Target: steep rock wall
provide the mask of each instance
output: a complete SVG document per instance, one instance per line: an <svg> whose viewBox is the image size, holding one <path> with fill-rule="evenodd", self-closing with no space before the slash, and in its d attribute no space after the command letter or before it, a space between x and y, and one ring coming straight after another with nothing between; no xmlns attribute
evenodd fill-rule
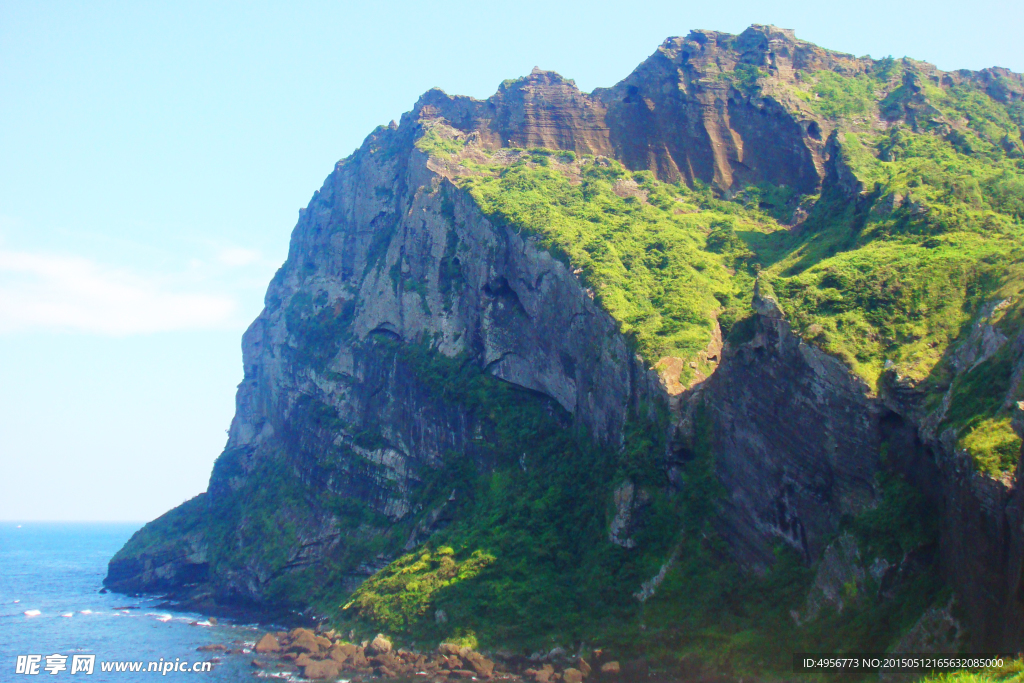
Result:
<svg viewBox="0 0 1024 683"><path fill-rule="evenodd" d="M869 398L867 387L834 358L803 342L780 316L759 314L754 339L735 348L727 348L719 368L703 386L700 397L714 426L711 440L719 480L724 488L722 530L738 560L759 572L774 563L773 546L781 542L797 550L810 565L818 559L845 516L852 517L875 505L876 494L874 476L879 471L880 407Z"/></svg>
<svg viewBox="0 0 1024 683"><path fill-rule="evenodd" d="M266 307L243 337L244 381L240 383L228 443L212 474L207 496L192 507L213 509L231 495L259 485L272 463L284 463L313 494L300 504L283 503L274 521L296 529L283 567L271 567L264 559L216 564L209 561L211 539L200 523L188 529L195 552L183 552L180 539L113 560L107 584L120 591L167 590L177 577L206 576L216 602L266 603L266 587L279 573L352 558L350 547L423 513L415 503L424 478L450 452L470 454L479 468L487 469L487 425L425 384L395 349L407 346L462 360L492 376L535 394L565 425L613 447L620 443L629 414L652 409L664 396L656 375L633 354L614 320L595 303L568 267L514 228L491 223L464 192L430 169L427 158L411 144L421 123L407 116L400 127L378 129L358 152L338 166L302 213L293 234L288 259L267 290ZM321 492L359 503L387 521L357 528L318 496ZM360 557L346 579L351 589L393 557L386 553ZM232 546L245 547L250 530L245 515L228 534Z"/></svg>

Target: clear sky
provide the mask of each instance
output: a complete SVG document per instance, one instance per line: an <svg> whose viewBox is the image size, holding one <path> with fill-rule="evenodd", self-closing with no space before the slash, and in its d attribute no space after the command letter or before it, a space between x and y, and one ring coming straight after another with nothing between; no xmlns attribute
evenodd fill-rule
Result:
<svg viewBox="0 0 1024 683"><path fill-rule="evenodd" d="M535 66L560 72L586 90L620 81L667 37L702 27L738 33L751 23L774 23L825 47L863 56L912 56L948 70L998 65L1024 72L1024 4L1018 0L934 1L700 2L322 2L0 2L0 519L146 520L204 490L233 412L234 387L241 378L240 334L260 310L266 284L285 255L296 216L337 160L349 154L376 125L398 118L431 86L484 99L503 79L525 75Z"/></svg>

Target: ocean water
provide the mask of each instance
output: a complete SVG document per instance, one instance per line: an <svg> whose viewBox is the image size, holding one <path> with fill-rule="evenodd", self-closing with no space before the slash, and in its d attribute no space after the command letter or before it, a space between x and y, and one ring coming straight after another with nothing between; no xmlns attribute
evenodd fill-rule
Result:
<svg viewBox="0 0 1024 683"><path fill-rule="evenodd" d="M251 655L196 651L200 645L222 644L229 648L249 650L262 631L255 626L221 621L213 626L200 614L173 611L157 607L161 601L100 592L108 561L140 525L116 523L23 523L0 522L0 681L58 680L79 681L133 681L188 680L209 682L255 680ZM215 658L222 660L206 672L178 671L163 672L162 662L201 662ZM42 655L37 676L17 673L18 655ZM92 674L72 673L73 655L96 655ZM142 662L142 672L102 672L103 662ZM48 654L66 655L65 670L52 674L45 669ZM161 663L161 672L146 671L150 662Z"/></svg>

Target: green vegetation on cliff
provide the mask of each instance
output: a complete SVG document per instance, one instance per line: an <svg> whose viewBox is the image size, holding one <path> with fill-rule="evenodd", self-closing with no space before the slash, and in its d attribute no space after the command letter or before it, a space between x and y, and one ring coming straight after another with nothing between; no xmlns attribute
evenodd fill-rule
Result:
<svg viewBox="0 0 1024 683"><path fill-rule="evenodd" d="M1024 281L1019 265L1024 259L1024 159L1019 108L994 100L972 81L937 85L917 62L881 60L867 73L812 72L795 82L773 85L793 94L835 131L833 159L820 197L799 197L786 187L748 186L728 199L708 187L665 183L646 172L629 172L616 161L538 149L467 153L466 141L441 122L431 120L418 144L423 151L445 157L457 180L494 219L532 233L576 270L652 367L665 356L678 356L709 371L700 353L711 341L716 320L726 335L741 340L755 275L772 288L800 336L838 358L876 390L886 366L920 388L933 408L947 391L953 392L948 412L961 416L943 424L957 427L960 443L987 473L1007 472L1016 462L1009 454L1019 443L1009 427L1009 408L1020 398L1004 367L1003 393L982 406L956 387L974 380L950 367L950 357L985 304L1006 300L1007 312L990 321L1009 340L1024 331L1019 312ZM772 80L765 72L743 72L744 83L765 84ZM687 363L679 380L685 386L694 376Z"/></svg>
<svg viewBox="0 0 1024 683"><path fill-rule="evenodd" d="M534 650L584 638L593 646L645 656L670 669L690 653L705 663L745 674L789 670L793 651L850 652L883 651L913 624L925 609L946 596L934 572L918 571L885 588L870 575L846 588L844 608L826 604L814 618L802 621L792 615L805 613L815 573L793 549L779 545L776 564L762 576L752 576L733 561L716 527L716 510L723 493L714 475L714 455L706 441L711 426L703 412L697 415L698 435L694 456L682 468L679 489L670 497L658 492L665 482L650 481L643 525L634 535L635 549L609 543L607 528L614 511L605 506L625 466L650 476L664 470L659 463L631 467L618 455L561 432L543 432L516 450L510 442L498 443L494 472L467 472L464 461L458 478L473 485L455 492L454 522L365 582L339 612L337 624L369 634L380 628L422 644L469 636L483 647L523 647ZM883 494L877 507L843 524L861 548L865 569L874 557L896 562L916 551L925 567L938 540L934 512L924 497L895 475L880 483ZM469 371L443 356L420 352L409 367L443 382L454 401L478 395L484 411L509 410L487 396L458 388L490 386L496 380ZM661 572L664 580L644 601L637 598L644 585ZM440 481L451 481L460 459L453 454ZM514 420L530 419L531 409L524 409ZM589 448L589 461L580 458L579 448Z"/></svg>
<svg viewBox="0 0 1024 683"><path fill-rule="evenodd" d="M595 297L621 324L622 331L636 340L639 350L652 365L664 356L694 357L711 342L713 325L722 307L752 289L752 279L746 269L733 273L722 263L731 255L733 264L738 261L735 231L770 232L780 229L775 220L759 211L746 211L730 203L717 200L708 188L697 190L657 182L649 172L630 174L617 162L609 160L578 160L535 152L524 153L508 166L486 168L492 173L468 177L464 183L484 211L502 221L542 236L545 246L564 257L592 289Z"/></svg>
<svg viewBox="0 0 1024 683"><path fill-rule="evenodd" d="M336 604L326 611L359 628L382 628L424 643L473 634L485 646L519 643L542 647L548 635L582 637L608 617L629 622L637 610L631 593L656 570L677 536L677 507L658 490L664 486L664 464L655 454L663 452L646 429L630 430L624 450L602 447L565 426L565 417L558 405L485 374L463 358L447 358L423 346L382 343L418 381L439 391L447 401L471 412L482 424L478 445L491 468L481 472L467 453L446 453L442 467L427 474L416 507L422 511L409 524L431 519L450 519L448 525L434 532L428 543L404 555L361 586L338 614ZM646 522L633 533L640 552L609 542L607 528L616 510L608 508L614 490L627 476L650 489Z"/></svg>

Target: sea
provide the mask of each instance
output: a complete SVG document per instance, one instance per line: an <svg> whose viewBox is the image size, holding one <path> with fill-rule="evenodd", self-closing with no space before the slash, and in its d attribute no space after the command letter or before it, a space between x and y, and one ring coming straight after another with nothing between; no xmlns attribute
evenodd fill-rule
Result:
<svg viewBox="0 0 1024 683"><path fill-rule="evenodd" d="M184 680L208 683L288 676L253 670L251 648L266 627L223 620L212 622L200 614L167 609L160 600L100 592L108 561L139 527L139 523L68 523L0 522L0 682L29 680L111 682ZM200 646L223 645L235 654L197 651ZM105 670L114 669L120 662L124 669L141 662L141 672ZM207 671L190 671L193 666L213 659ZM93 656L91 673L87 672L89 656ZM149 671L154 661L159 671Z"/></svg>

